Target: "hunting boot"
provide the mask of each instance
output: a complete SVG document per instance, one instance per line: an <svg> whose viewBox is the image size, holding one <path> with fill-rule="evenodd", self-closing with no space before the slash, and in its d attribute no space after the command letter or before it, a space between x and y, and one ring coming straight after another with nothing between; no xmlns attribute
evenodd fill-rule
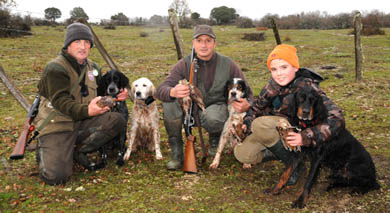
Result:
<svg viewBox="0 0 390 213"><path fill-rule="evenodd" d="M209 156L215 156L217 151L220 137L221 133L209 133L209 146L210 144L208 151Z"/></svg>
<svg viewBox="0 0 390 213"><path fill-rule="evenodd" d="M265 162L275 160L279 160L269 149L265 148L266 149L261 150L262 157L263 157L261 162Z"/></svg>
<svg viewBox="0 0 390 213"><path fill-rule="evenodd" d="M182 129L182 119L178 119L174 120L164 120L164 124L168 135L168 140L171 151L171 159L167 164L167 169L170 170L177 170L182 168L183 164L183 150Z"/></svg>
<svg viewBox="0 0 390 213"><path fill-rule="evenodd" d="M280 140L273 146L268 148L276 157L284 163L286 167L289 166L290 163L297 153L292 152L285 149L282 143L284 143ZM304 163L302 162L300 162L297 167L293 172L287 182L287 184L288 186L293 185L295 185L299 179L301 174L305 169Z"/></svg>
<svg viewBox="0 0 390 213"><path fill-rule="evenodd" d="M79 162L82 166L91 171L97 170L105 167L106 163L106 154L103 148L103 146L109 142L111 138L111 137L106 134L105 132L101 131L96 131L89 135L85 140L81 141L81 143L80 147L75 149L74 157L75 161ZM88 158L87 154L94 152L97 152L98 150L101 156L100 162L91 162Z"/></svg>

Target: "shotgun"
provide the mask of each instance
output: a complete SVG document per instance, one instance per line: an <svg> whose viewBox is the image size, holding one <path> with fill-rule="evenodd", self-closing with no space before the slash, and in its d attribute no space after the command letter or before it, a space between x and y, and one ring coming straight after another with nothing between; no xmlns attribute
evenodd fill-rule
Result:
<svg viewBox="0 0 390 213"><path fill-rule="evenodd" d="M38 113L38 109L40 102L40 94L36 95L35 99L29 110L25 123L23 127L23 130L21 134L18 139L13 151L10 157L10 159L15 160L24 158L25 149L28 144L38 135L38 131L35 131L33 136L29 139L30 135L35 129L34 125L32 123L34 119L37 115Z"/></svg>
<svg viewBox="0 0 390 213"><path fill-rule="evenodd" d="M195 124L193 115L193 101L191 101L191 104L189 110L188 116L185 116L184 121L184 126L187 139L185 147L184 160L183 171L187 173L197 173L197 170L196 157L194 144L196 140L195 136L192 135L192 128ZM196 64L197 60L194 56L194 48L192 48L191 58L190 75L189 83L192 84L193 82L193 74L196 68Z"/></svg>

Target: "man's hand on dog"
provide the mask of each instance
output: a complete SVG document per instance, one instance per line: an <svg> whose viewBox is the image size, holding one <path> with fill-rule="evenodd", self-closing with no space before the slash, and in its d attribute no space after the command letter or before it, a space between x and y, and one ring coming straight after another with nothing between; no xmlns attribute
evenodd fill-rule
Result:
<svg viewBox="0 0 390 213"><path fill-rule="evenodd" d="M121 89L120 92L117 96L117 101L122 101L126 100L129 96L127 88L123 88L125 89Z"/></svg>
<svg viewBox="0 0 390 213"><path fill-rule="evenodd" d="M186 97L190 95L190 89L188 85L177 84L177 85L170 90L170 96L173 97L178 98L182 98Z"/></svg>
<svg viewBox="0 0 390 213"><path fill-rule="evenodd" d="M288 144L293 147L297 146L301 146L303 145L302 141L302 137L300 133L297 133L293 131L290 131L287 136L286 139Z"/></svg>
<svg viewBox="0 0 390 213"><path fill-rule="evenodd" d="M232 104L236 112L240 113L245 112L249 109L250 105L246 98L240 98L240 100L238 101L233 101L233 103Z"/></svg>
<svg viewBox="0 0 390 213"><path fill-rule="evenodd" d="M98 96L91 100L91 101L88 106L88 115L92 117L93 116L100 115L111 109L107 106L106 106L102 108L96 103L101 99L101 96Z"/></svg>

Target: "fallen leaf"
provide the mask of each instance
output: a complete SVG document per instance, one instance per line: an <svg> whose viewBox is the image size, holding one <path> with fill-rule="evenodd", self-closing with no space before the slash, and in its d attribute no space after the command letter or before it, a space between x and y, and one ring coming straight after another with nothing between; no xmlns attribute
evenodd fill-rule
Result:
<svg viewBox="0 0 390 213"><path fill-rule="evenodd" d="M81 186L77 188L76 187L75 191L85 191L85 188L82 186Z"/></svg>

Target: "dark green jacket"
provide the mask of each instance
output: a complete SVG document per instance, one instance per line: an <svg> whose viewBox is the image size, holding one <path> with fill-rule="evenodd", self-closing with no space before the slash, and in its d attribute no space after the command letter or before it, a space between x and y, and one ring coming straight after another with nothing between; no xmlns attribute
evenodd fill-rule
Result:
<svg viewBox="0 0 390 213"><path fill-rule="evenodd" d="M102 76L99 68L96 64L89 60L83 65L79 65L76 59L67 54L65 50L62 50L61 54L55 59L48 63L43 73L40 81L38 85L41 102L38 115L34 122L36 122L38 129L44 121L49 116L50 112L55 111L55 115L48 121L48 123L41 132L40 136L53 132L68 131L73 131L73 122L83 120L89 118L88 111L88 105L91 100L97 96L97 80ZM88 96L81 96L81 86L84 82L88 89ZM79 77L84 69L86 70L82 83L78 84Z"/></svg>

